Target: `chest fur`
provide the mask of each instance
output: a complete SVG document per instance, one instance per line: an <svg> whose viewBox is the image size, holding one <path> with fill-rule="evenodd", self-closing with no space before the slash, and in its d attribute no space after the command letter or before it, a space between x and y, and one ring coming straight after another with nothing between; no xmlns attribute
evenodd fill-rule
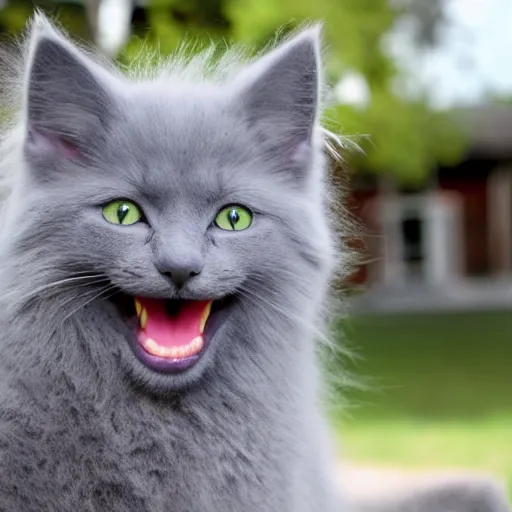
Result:
<svg viewBox="0 0 512 512"><path fill-rule="evenodd" d="M272 510L293 510L293 476L298 461L291 435L267 414L265 418L228 408L199 412L191 408L175 408L159 414L134 405L118 403L115 407L78 409L70 404L45 414L19 416L16 420L2 423L5 442L2 446L3 499L6 506L23 504L23 510L80 510L200 512L207 510L214 512Z"/></svg>

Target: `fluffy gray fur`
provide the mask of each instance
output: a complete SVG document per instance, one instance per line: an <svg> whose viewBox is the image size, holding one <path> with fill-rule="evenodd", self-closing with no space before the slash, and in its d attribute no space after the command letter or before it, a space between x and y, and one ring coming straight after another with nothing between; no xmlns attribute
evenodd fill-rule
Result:
<svg viewBox="0 0 512 512"><path fill-rule="evenodd" d="M207 58L165 66L150 76L140 72L130 78L88 56L39 16L31 26L26 53L22 108L17 124L4 136L1 165L8 177L1 235L0 316L0 510L18 511L319 512L340 511L331 480L331 448L320 406L321 389L314 341L324 324L323 308L335 259L323 169L323 135L318 119L321 76L318 27L307 29L259 59L234 66L232 53L205 74ZM167 298L210 299L236 294L232 313L216 334L200 363L184 374L164 375L148 370L131 352L126 339L134 335L107 296L119 289L129 294ZM151 225L114 226L102 219L101 204L124 197L140 203ZM256 212L253 227L240 233L223 232L211 225L220 206L240 202ZM179 290L157 269L194 260L204 266L201 273Z"/></svg>

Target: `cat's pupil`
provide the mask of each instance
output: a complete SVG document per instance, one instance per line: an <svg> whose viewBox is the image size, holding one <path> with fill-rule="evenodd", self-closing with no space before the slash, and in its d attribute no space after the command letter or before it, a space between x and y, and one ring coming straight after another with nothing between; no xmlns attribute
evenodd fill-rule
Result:
<svg viewBox="0 0 512 512"><path fill-rule="evenodd" d="M117 211L117 216L120 224L122 224L125 218L128 213L130 208L129 207L127 204L123 204L121 205L120 205Z"/></svg>
<svg viewBox="0 0 512 512"><path fill-rule="evenodd" d="M229 212L228 217L231 226L234 230L234 228L236 224L240 219L240 216L237 210L235 209L234 209Z"/></svg>

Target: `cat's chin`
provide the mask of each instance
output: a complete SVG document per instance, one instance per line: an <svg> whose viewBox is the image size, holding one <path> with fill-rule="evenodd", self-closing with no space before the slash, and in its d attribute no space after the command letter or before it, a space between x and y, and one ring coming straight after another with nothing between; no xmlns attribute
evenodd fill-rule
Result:
<svg viewBox="0 0 512 512"><path fill-rule="evenodd" d="M219 300L185 300L149 298L140 296L135 297L120 293L111 299L117 307L132 334L127 342L132 353L143 368L132 368L138 381L157 381L160 388L165 382L165 387L174 388L189 384L200 376L208 365L215 336L230 314L235 297L229 296Z"/></svg>

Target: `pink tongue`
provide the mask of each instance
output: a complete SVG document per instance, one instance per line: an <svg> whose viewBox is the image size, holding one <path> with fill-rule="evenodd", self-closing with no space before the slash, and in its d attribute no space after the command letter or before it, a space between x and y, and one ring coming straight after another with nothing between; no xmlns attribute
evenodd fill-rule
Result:
<svg viewBox="0 0 512 512"><path fill-rule="evenodd" d="M201 317L209 301L183 301L180 305L179 311L174 315L169 315L166 309L166 301L156 299L138 298L142 306L147 311L147 320L145 328L143 330L147 337L151 338L159 345L165 347L178 347L187 345L196 337L201 335L200 331Z"/></svg>

